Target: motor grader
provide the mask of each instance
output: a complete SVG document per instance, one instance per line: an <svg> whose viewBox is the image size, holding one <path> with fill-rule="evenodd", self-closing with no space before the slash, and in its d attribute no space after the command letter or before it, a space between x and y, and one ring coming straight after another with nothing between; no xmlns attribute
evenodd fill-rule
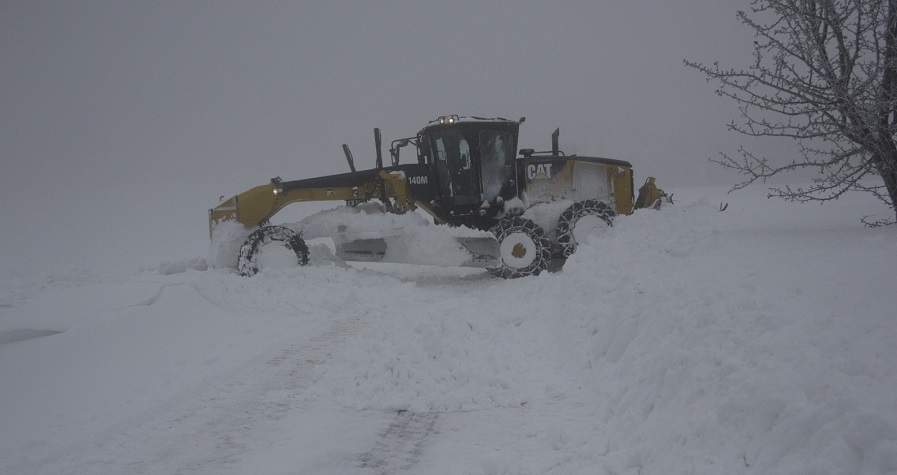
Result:
<svg viewBox="0 0 897 475"><path fill-rule="evenodd" d="M465 257L450 265L481 267L502 278L514 278L538 274L570 256L588 236L612 225L616 214L628 214L639 208L659 206L666 196L648 177L634 201L632 165L627 161L563 154L558 145L559 130L554 131L551 151L517 150L519 127L526 120L449 116L432 120L414 136L393 141L389 150L391 163L384 165L380 129L375 129L376 168L356 171L353 155L344 143L343 150L351 172L285 182L279 178L226 199L208 212L212 243L229 240L236 254L232 260L241 274L251 276L264 267L261 255L267 247L283 249L296 265L309 263L308 231L313 225L271 225L271 218L290 203L317 201L340 201L367 214L387 216L405 215L420 209L434 220L430 227L451 238L436 245L454 249L426 249L419 253L408 252L409 247L423 241L423 246L433 246L433 240L425 240L414 234L427 227L398 224L389 234L350 228L359 226L356 221L323 220L313 237L329 236L333 239L336 257L349 261L415 262L414 256L460 253ZM411 145L417 154L411 163L400 163L400 150Z"/></svg>

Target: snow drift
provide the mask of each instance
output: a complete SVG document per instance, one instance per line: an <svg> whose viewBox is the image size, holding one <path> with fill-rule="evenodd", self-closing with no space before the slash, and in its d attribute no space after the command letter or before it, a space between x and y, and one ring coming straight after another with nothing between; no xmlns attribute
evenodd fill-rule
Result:
<svg viewBox="0 0 897 475"><path fill-rule="evenodd" d="M480 270L396 265L348 266L323 259L308 267L270 270L248 279L192 259L120 277L66 273L6 280L0 287L0 417L0 471L7 473L577 473L640 474L897 473L897 397L893 269L897 268L897 236L894 229L863 229L857 219L870 204L860 196L823 208L766 201L761 190L728 196L715 189L676 190L677 206L617 218L614 227L579 247L561 272L504 282ZM726 212L719 212L720 198L731 202Z"/></svg>

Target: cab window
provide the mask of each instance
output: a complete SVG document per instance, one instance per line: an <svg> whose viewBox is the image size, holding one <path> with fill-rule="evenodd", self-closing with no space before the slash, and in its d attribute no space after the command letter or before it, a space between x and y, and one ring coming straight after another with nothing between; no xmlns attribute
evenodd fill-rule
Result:
<svg viewBox="0 0 897 475"><path fill-rule="evenodd" d="M440 191L443 196L449 199L455 204L471 204L479 201L475 168L471 156L471 146L460 130L454 129L448 129L432 134L432 148L437 170Z"/></svg>
<svg viewBox="0 0 897 475"><path fill-rule="evenodd" d="M483 194L486 200L493 201L498 197L505 186L514 179L515 172L514 167L515 147L512 134L505 131L483 130L479 132L479 142L481 161Z"/></svg>

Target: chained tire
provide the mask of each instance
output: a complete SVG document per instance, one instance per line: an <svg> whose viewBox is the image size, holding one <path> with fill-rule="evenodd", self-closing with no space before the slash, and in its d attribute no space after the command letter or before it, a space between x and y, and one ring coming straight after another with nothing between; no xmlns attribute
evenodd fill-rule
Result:
<svg viewBox="0 0 897 475"><path fill-rule="evenodd" d="M551 258L550 243L543 230L531 220L518 216L504 218L491 229L499 243L501 255L501 263L499 267L488 269L492 274L501 278L510 279L533 275L537 275L547 268Z"/></svg>
<svg viewBox="0 0 897 475"><path fill-rule="evenodd" d="M288 228L281 226L265 226L252 233L244 242L241 248L238 263L238 269L241 275L246 276L256 275L265 262L260 262L260 258L267 249L272 248L279 251L284 249L288 252L279 254L271 257L283 261L288 259L295 255L297 265L303 266L309 263L309 248L299 234Z"/></svg>
<svg viewBox="0 0 897 475"><path fill-rule="evenodd" d="M590 199L574 203L563 212L559 218L556 230L558 244L561 248L564 258L568 257L574 253L579 243L584 242L586 237L607 228L612 227L616 212L605 203L594 199Z"/></svg>

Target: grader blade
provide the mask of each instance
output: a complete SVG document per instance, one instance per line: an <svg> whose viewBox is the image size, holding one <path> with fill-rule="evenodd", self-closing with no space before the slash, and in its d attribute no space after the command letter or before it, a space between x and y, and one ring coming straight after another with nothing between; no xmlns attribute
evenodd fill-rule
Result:
<svg viewBox="0 0 897 475"><path fill-rule="evenodd" d="M464 247L471 255L471 259L462 266L466 267L470 267L491 268L499 266L501 262L500 247L498 241L494 238L470 237L455 237L456 241Z"/></svg>
<svg viewBox="0 0 897 475"><path fill-rule="evenodd" d="M383 260L386 254L387 246L385 239L381 238L373 239L358 239L341 243L336 246L336 256L346 261L379 262Z"/></svg>
<svg viewBox="0 0 897 475"><path fill-rule="evenodd" d="M495 267L501 264L499 243L492 237L449 237L441 243L436 243L406 235L407 236L389 236L381 238L370 238L341 241L335 240L336 256L346 261L380 262L487 268ZM443 246L447 242L451 246Z"/></svg>

